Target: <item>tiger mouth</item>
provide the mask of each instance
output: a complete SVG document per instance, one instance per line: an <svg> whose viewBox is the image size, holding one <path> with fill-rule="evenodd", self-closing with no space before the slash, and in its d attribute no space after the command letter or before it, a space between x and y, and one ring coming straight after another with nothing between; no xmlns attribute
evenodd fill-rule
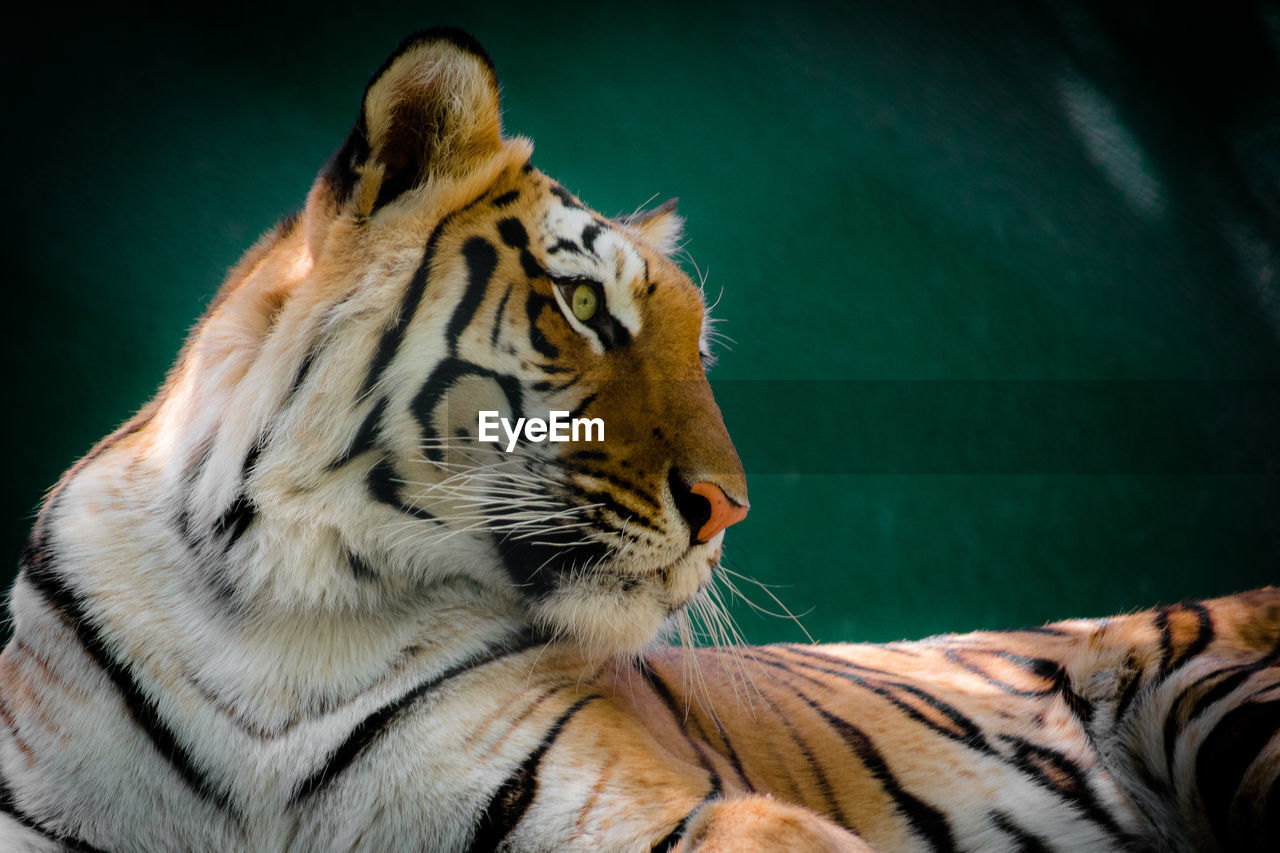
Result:
<svg viewBox="0 0 1280 853"><path fill-rule="evenodd" d="M565 530L545 532L534 539L497 539L496 543L508 573L514 583L533 598L544 599L563 587L565 581L597 571L597 581L606 577L622 594L631 593L644 584L654 584L671 598L666 605L669 612L677 612L713 581L715 559L712 566L687 595L677 593L673 588L673 577L703 545L689 545L672 559L658 567L622 572L610 566L611 559L617 556L618 549L603 542L582 539L579 534Z"/></svg>
<svg viewBox="0 0 1280 853"><path fill-rule="evenodd" d="M516 585L536 598L544 598L555 591L559 578L589 569L606 561L614 549L602 542L582 539L580 534L567 529L541 531L536 538L496 537L496 543L508 574Z"/></svg>

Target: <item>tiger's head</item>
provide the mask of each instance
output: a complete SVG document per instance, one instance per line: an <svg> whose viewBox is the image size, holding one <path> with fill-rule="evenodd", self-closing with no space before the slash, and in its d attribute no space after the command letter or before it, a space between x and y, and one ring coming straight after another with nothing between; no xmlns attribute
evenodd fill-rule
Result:
<svg viewBox="0 0 1280 853"><path fill-rule="evenodd" d="M269 234L240 262L191 338L146 427L172 453L171 478L183 508L176 522L192 551L233 566L219 582L223 597L356 609L411 601L416 591L445 580L464 583L594 655L636 654L708 585L720 557L724 529L747 514L746 479L704 374L709 321L700 291L670 258L682 231L673 204L621 220L602 217L530 165L531 145L500 132L498 87L492 62L474 40L457 30L432 30L408 38L368 83L355 127L311 188L304 211Z"/></svg>

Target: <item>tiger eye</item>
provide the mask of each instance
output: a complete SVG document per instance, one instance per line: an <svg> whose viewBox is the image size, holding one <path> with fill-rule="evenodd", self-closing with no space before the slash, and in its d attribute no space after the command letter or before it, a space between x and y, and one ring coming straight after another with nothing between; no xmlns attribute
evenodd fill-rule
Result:
<svg viewBox="0 0 1280 853"><path fill-rule="evenodd" d="M597 313L599 298L594 288L586 284L580 284L574 290L572 294L571 306L574 316L581 321L589 321Z"/></svg>

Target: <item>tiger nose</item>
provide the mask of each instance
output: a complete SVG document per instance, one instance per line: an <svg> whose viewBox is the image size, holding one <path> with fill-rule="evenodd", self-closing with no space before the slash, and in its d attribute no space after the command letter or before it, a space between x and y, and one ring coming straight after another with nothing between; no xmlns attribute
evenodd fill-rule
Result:
<svg viewBox="0 0 1280 853"><path fill-rule="evenodd" d="M748 507L737 503L728 497L720 486L708 481L701 481L686 487L673 470L669 483L673 497L681 514L689 525L694 543L703 544L728 527L742 520L747 515Z"/></svg>
<svg viewBox="0 0 1280 853"><path fill-rule="evenodd" d="M727 497L719 486L710 482L699 482L690 487L690 492L703 498L710 506L710 515L695 535L697 543L705 543L721 531L745 518L748 512L748 507L737 504Z"/></svg>

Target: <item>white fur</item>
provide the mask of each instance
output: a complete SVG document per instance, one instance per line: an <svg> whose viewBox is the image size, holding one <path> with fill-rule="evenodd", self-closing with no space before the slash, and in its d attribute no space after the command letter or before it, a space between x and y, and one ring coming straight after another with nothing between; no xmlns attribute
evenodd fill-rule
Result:
<svg viewBox="0 0 1280 853"><path fill-rule="evenodd" d="M642 318L637 296L643 292L644 260L634 246L615 228L604 228L594 242L594 251L589 254L562 252L548 255L549 272L562 277L582 276L602 283L607 309L634 337L642 331ZM580 235L585 228L598 220L589 211L565 206L552 200L545 209L541 221L541 232L548 250L560 235ZM555 296L566 318L575 329L592 341L596 353L603 352L603 347L592 331L577 319L557 287Z"/></svg>

